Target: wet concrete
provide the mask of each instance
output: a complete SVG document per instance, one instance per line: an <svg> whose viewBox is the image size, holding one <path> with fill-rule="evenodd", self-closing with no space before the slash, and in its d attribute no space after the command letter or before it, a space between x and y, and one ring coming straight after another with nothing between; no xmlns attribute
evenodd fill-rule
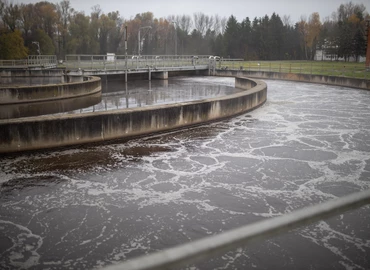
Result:
<svg viewBox="0 0 370 270"><path fill-rule="evenodd" d="M361 190L370 188L370 92L338 87L278 81L267 81L269 89L268 101L256 111L221 122L126 142L5 157L0 158L0 269L90 269L114 263L267 218L276 216ZM188 268L195 269L370 269L370 207L364 207L339 216L245 248L241 248L209 261ZM232 86L235 79L218 78L220 84Z"/></svg>

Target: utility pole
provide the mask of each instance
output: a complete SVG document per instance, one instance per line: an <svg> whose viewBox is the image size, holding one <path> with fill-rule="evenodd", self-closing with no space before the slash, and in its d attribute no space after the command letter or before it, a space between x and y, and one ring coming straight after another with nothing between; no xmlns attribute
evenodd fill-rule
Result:
<svg viewBox="0 0 370 270"><path fill-rule="evenodd" d="M367 27L367 43L366 60L366 68L369 72L370 70L370 19L367 19L366 23Z"/></svg>
<svg viewBox="0 0 370 270"><path fill-rule="evenodd" d="M128 59L127 50L127 24L125 27L125 81L127 84L128 78L127 78L128 76L128 61L127 57Z"/></svg>

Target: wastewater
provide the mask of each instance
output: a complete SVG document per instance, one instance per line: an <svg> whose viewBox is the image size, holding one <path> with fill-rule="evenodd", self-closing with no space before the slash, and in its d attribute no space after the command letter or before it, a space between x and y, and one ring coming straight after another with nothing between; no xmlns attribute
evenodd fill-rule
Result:
<svg viewBox="0 0 370 270"><path fill-rule="evenodd" d="M259 221L278 216L370 188L370 92L334 86L266 80L268 87L268 100L263 106L246 114L201 126L135 139L129 141L20 154L0 158L0 269L95 269L127 260ZM184 267L190 269L370 269L370 207L366 206L229 252L223 255ZM234 78L183 77L167 84L189 85L180 91L186 97L193 86L212 85L210 92L218 91L219 87L233 88ZM113 94L107 100L107 109L126 105L126 96L120 96L121 101L110 100ZM129 104L150 104L152 99L133 99ZM151 91L160 91L161 87L152 86ZM108 94L118 92L113 87ZM166 103L169 98L157 98ZM198 98L206 98L202 93Z"/></svg>

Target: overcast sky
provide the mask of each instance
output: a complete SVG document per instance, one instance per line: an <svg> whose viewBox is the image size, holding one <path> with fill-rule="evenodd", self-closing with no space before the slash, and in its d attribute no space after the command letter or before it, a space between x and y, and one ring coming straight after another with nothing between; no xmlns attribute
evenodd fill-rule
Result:
<svg viewBox="0 0 370 270"><path fill-rule="evenodd" d="M84 11L87 16L91 13L91 7L99 4L104 13L118 10L125 19L133 18L136 14L149 11L153 13L156 18L165 17L169 15L183 15L181 14L192 15L196 12L202 12L208 15L219 15L227 18L231 15L235 16L239 22L248 16L251 20L255 17L261 17L267 14L269 17L274 12L280 16L289 15L293 24L303 16L307 17L314 12L319 12L322 21L333 12L336 11L340 4L350 2L346 0L245 0L135 0L70 0L72 7L78 11ZM368 13L370 12L370 0L352 0L353 3L360 3L364 4ZM8 2L19 3L35 3L40 1L26 0L8 0ZM49 0L49 2L56 3L60 2L60 0Z"/></svg>

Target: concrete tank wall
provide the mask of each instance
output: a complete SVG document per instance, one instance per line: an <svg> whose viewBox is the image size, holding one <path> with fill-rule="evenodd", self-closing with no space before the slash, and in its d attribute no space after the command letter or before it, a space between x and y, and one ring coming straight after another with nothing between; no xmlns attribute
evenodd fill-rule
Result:
<svg viewBox="0 0 370 270"><path fill-rule="evenodd" d="M93 94L101 91L101 79L97 77L85 77L83 82L78 82L67 83L51 84L44 85L26 86L11 86L0 87L0 105L5 104L11 104L35 102L39 102L62 99L69 98L73 98Z"/></svg>
<svg viewBox="0 0 370 270"><path fill-rule="evenodd" d="M317 83L333 85L362 89L366 90L370 90L370 80L359 79L355 78L339 77L334 76L318 75L303 74L287 73L271 72L255 71L233 70L216 70L215 76L230 76L228 77L244 76L253 78L266 79L272 79L304 82Z"/></svg>
<svg viewBox="0 0 370 270"><path fill-rule="evenodd" d="M263 104L267 97L267 87L265 83L244 78L236 78L236 86L247 90L226 96L199 101L186 102L182 103L138 108L117 110L75 115L63 115L57 118L53 116L30 117L11 120L0 120L0 152L3 153L64 146L126 138L185 127L232 116L252 110Z"/></svg>

